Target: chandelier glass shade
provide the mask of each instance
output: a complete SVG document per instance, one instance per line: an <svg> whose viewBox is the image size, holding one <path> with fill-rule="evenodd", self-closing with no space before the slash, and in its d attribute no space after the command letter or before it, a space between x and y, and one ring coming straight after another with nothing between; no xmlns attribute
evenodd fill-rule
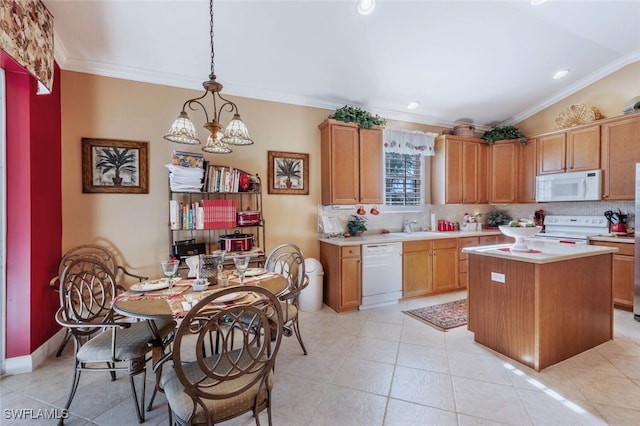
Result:
<svg viewBox="0 0 640 426"><path fill-rule="evenodd" d="M214 140L211 135L208 136L206 145L201 149L205 152L217 154L227 154L232 152L232 149L226 144L222 142L223 134L222 132L218 132Z"/></svg>
<svg viewBox="0 0 640 426"><path fill-rule="evenodd" d="M221 95L222 84L216 81L216 76L214 70L214 43L213 20L213 1L210 0L210 46L211 70L208 81L203 82L204 94L199 97L187 100L184 104L181 112L163 138L172 142L194 145L201 144L194 125L187 113L187 108L193 111L202 110L206 119L204 126L209 132L207 143L203 148L204 152L219 153L229 153L233 151L226 145L250 145L254 143L250 137L247 127L242 121L237 106L232 102ZM233 113L233 118L223 132L219 121L223 111ZM213 103L212 117L207 111L206 107L201 101L210 93Z"/></svg>

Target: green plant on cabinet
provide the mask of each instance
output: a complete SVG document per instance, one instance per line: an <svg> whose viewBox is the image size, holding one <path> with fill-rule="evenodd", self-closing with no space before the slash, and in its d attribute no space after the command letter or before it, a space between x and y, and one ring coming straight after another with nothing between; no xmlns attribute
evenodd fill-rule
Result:
<svg viewBox="0 0 640 426"><path fill-rule="evenodd" d="M365 110L358 107L345 105L344 107L338 109L331 115L327 118L349 123L352 122L357 124L363 128L372 128L375 126L386 126L386 120L377 115L373 115Z"/></svg>

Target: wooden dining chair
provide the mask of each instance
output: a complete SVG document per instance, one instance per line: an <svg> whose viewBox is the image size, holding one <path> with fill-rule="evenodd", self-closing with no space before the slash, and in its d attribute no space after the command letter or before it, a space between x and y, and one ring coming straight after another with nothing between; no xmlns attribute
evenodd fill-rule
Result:
<svg viewBox="0 0 640 426"><path fill-rule="evenodd" d="M50 280L49 285L53 291L58 292L60 288L60 278L66 267L74 261L80 259L93 259L99 261L108 268L116 279L121 275L123 279L127 277L131 277L136 279L140 282L148 279L148 277L134 274L130 272L124 267L118 264L117 260L113 253L104 246L96 244L84 244L69 249L62 257L58 266L58 273ZM56 357L60 357L71 336L68 329L65 329L65 334L60 344L56 353ZM117 291L124 291L125 289L121 282L116 283Z"/></svg>
<svg viewBox="0 0 640 426"><path fill-rule="evenodd" d="M60 280L60 306L55 317L56 321L67 329L74 342L74 375L70 393L64 408L68 410L76 393L82 371L108 371L114 381L116 377L116 372L128 373L139 423L144 421L145 384L147 355L151 349L151 343L161 337L167 346L171 341L176 324L172 319L156 324L159 336L155 335L147 321L132 322L117 316L111 308L113 298L116 293L116 283L111 268L95 258L80 258L72 261L65 267ZM134 377L142 374L142 387L139 395L136 388Z"/></svg>
<svg viewBox="0 0 640 426"><path fill-rule="evenodd" d="M241 287L230 287L208 295L193 307L181 322L178 328L172 351L156 364L157 369L170 360L174 369L168 369L162 377L161 384L168 402L170 414L170 424L214 424L234 418L246 412L252 412L256 422L259 426L259 413L267 408L269 423L272 424L271 405L271 394L273 383L274 365L282 337L283 316L280 303L274 294L264 288L249 285ZM212 338L218 343L214 346L207 346Z"/></svg>
<svg viewBox="0 0 640 426"><path fill-rule="evenodd" d="M299 247L291 243L283 243L274 248L268 255L265 261L265 267L268 271L278 273L282 275L287 279L288 283L287 287L277 295L282 305L284 320L284 332L285 336L290 336L295 333L304 354L307 355L307 351L301 337L299 325L299 297L301 293L309 284L309 278L305 271L304 257Z"/></svg>

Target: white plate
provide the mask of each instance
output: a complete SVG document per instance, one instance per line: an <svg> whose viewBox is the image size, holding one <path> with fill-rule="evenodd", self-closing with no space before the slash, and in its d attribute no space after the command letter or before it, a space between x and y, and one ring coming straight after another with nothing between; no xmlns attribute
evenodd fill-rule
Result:
<svg viewBox="0 0 640 426"><path fill-rule="evenodd" d="M248 268L246 272L245 273L245 277L258 276L264 274L268 272L265 268Z"/></svg>
<svg viewBox="0 0 640 426"><path fill-rule="evenodd" d="M167 288L169 287L169 281L164 279L160 279L158 280L151 280L133 284L130 288L131 291L144 292L157 290Z"/></svg>
<svg viewBox="0 0 640 426"><path fill-rule="evenodd" d="M215 299L216 302L228 302L236 300L241 298L245 295L244 294L239 292L233 292Z"/></svg>

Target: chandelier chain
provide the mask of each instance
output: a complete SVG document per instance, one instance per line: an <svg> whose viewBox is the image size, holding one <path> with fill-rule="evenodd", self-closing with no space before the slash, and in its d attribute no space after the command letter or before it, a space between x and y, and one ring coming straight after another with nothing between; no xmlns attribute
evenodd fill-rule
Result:
<svg viewBox="0 0 640 426"><path fill-rule="evenodd" d="M214 68L214 24L213 20L214 16L213 9L213 2L214 1L210 0L210 53L210 57L211 75L215 75Z"/></svg>

